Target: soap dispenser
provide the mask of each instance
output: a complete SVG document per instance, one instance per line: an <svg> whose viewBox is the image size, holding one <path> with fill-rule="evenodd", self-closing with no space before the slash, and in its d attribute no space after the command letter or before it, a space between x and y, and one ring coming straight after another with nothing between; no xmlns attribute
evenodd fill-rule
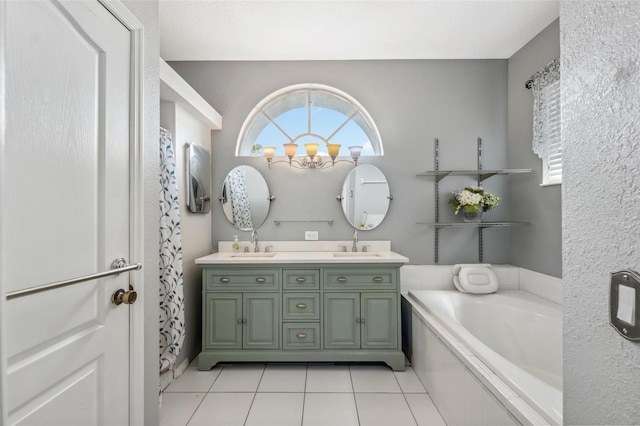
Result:
<svg viewBox="0 0 640 426"><path fill-rule="evenodd" d="M238 251L240 247L238 237L237 235L234 235L234 241L232 245L232 247L234 251Z"/></svg>

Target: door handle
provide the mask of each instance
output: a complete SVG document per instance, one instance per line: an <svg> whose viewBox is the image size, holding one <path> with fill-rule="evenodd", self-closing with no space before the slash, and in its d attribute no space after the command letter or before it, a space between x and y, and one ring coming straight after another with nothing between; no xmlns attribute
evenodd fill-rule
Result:
<svg viewBox="0 0 640 426"><path fill-rule="evenodd" d="M131 284L128 291L121 289L116 290L112 295L111 299L112 303L116 305L125 304L133 304L137 299L137 293Z"/></svg>

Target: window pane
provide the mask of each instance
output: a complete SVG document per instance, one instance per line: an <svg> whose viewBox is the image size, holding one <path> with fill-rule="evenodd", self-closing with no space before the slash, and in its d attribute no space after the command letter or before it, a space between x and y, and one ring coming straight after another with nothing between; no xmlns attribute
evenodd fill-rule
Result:
<svg viewBox="0 0 640 426"><path fill-rule="evenodd" d="M323 136L325 139L332 135L344 122L348 120L348 116L335 110L323 107L314 107L312 109L312 127L311 125L312 132Z"/></svg>
<svg viewBox="0 0 640 426"><path fill-rule="evenodd" d="M343 127L331 140L332 143L337 143L342 145L340 155L349 155L348 148L346 147L357 145L364 146L361 155L375 155L372 145L368 137L360 126L357 125L353 119L348 124Z"/></svg>
<svg viewBox="0 0 640 426"><path fill-rule="evenodd" d="M348 117L354 113L356 109L351 103L335 94L322 91L315 90L310 92L312 106L333 110L341 113Z"/></svg>
<svg viewBox="0 0 640 426"><path fill-rule="evenodd" d="M264 115L260 114L255 117L248 130L246 139L247 143L243 144L238 155L247 156L253 155L251 153L251 148L255 142L253 142L258 140L261 133L270 123Z"/></svg>
<svg viewBox="0 0 640 426"><path fill-rule="evenodd" d="M265 146L274 146L277 148L276 155L284 155L284 149L282 145L290 141L286 137L273 123L269 122L255 140L254 144L259 144L264 147ZM250 149L248 154L245 155L250 155Z"/></svg>
<svg viewBox="0 0 640 426"><path fill-rule="evenodd" d="M299 135L302 134L308 133L308 113L306 108L297 108L281 113L280 115L272 117L275 122L293 139Z"/></svg>

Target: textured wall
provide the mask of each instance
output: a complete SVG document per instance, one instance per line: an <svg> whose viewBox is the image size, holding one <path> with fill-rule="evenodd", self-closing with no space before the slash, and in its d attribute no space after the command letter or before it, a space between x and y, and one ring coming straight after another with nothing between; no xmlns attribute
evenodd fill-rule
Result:
<svg viewBox="0 0 640 426"><path fill-rule="evenodd" d="M564 328L564 408L566 424L640 424L640 344L623 340L608 323L609 273L626 268L640 270L640 254L638 249L640 198L640 90L640 62L638 57L640 42L640 3L633 1L567 1L562 3L560 17L562 81L563 141L566 174L563 186L563 259L565 319Z"/></svg>
<svg viewBox="0 0 640 426"><path fill-rule="evenodd" d="M561 185L556 185L541 187L542 175L542 161L532 150L532 133L533 97L531 91L526 89L524 84L534 73L560 55L559 23L557 19L509 59L508 66L508 136L507 159L509 168L531 168L533 173L510 176L509 195L508 199L512 219L530 221L532 226L513 228L510 235L510 246L509 263L521 267L557 277L562 277L561 189Z"/></svg>
<svg viewBox="0 0 640 426"><path fill-rule="evenodd" d="M276 199L265 223L259 230L261 240L303 240L305 230L318 230L320 240L350 240L353 230L344 217L336 198L351 167L343 164L334 169L303 171L279 165L269 170L263 158L235 158L234 153L238 134L246 117L259 101L276 90L292 84L311 82L331 85L352 95L368 110L379 128L384 145L385 157L365 158L360 162L377 165L387 177L393 198L386 220L376 229L359 233L362 240L391 240L393 249L411 259L413 264L429 264L434 262L434 230L414 223L434 221L433 192L435 179L415 177L418 173L433 168L433 139L439 136L441 143L441 168L476 168L476 137L484 139L484 168L506 168L507 98L507 60L435 60L428 61L219 62L175 62L170 64L224 117L223 130L213 132L213 194L217 199L224 177L237 164L253 165L263 174ZM445 229L440 232L440 263L476 262L478 252L477 229ZM507 263L509 229L490 229L485 231L485 262ZM443 179L441 186L441 220L461 220L448 209L447 201L451 191L474 183L473 179L465 177ZM236 234L246 240L249 233L236 231L225 219L219 205L213 205L213 242L230 239ZM507 198L507 178L495 177L485 181L485 189ZM273 224L273 220L335 219L335 224ZM486 215L487 219L509 219L508 202Z"/></svg>

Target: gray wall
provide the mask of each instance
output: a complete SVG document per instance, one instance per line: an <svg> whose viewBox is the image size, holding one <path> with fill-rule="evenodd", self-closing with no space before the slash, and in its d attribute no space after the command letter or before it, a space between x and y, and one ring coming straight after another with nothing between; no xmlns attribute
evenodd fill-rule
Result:
<svg viewBox="0 0 640 426"><path fill-rule="evenodd" d="M171 66L224 117L223 130L213 132L212 141L214 197L218 197L225 174L239 163L253 165L264 175L271 191L277 198L265 223L259 230L261 240L303 240L305 230L317 230L321 240L350 240L353 230L344 218L336 198L351 167L343 164L328 170L299 170L277 164L269 171L263 158L236 158L234 154L237 138L244 120L257 103L272 92L289 85L307 82L331 85L350 94L368 110L379 128L386 156L365 158L360 162L377 165L387 177L393 197L386 221L376 229L359 233L362 240L391 240L393 249L410 258L412 264L431 264L434 260L434 229L414 223L434 221L433 195L434 178L416 178L417 173L433 168L433 138L440 137L440 168L476 168L476 137L484 139L484 168L503 168L507 166L507 60L418 60L411 61L234 62L172 62ZM477 262L477 229L445 229L440 232L440 263ZM506 263L508 259L509 229L485 230L485 262ZM237 233L245 241L250 236L233 228L225 219L219 205L214 205L212 217L212 241L229 240ZM466 177L444 179L441 185L441 221L460 220L447 207L450 191L474 183L473 179ZM486 189L508 199L507 178L494 177L484 183ZM283 220L334 219L336 224L273 224L274 219ZM497 209L486 215L487 219L506 219L510 217L507 201Z"/></svg>
<svg viewBox="0 0 640 426"><path fill-rule="evenodd" d="M144 283L144 293L139 303L143 303L145 323L144 350L144 366L134 366L134 368L144 368L144 421L146 425L159 424L159 402L158 398L159 382L159 288L158 274L159 256L158 252L159 236L159 220L158 195L160 190L159 175L159 59L159 14L158 3L154 1L136 1L124 0L124 4L138 19L144 25L144 78L142 92L144 110L141 119L144 131L142 152L144 164L144 192L143 196L144 222L144 257L143 261Z"/></svg>
<svg viewBox="0 0 640 426"><path fill-rule="evenodd" d="M511 215L514 220L526 220L533 224L529 227L520 227L511 229L509 263L531 270L561 278L562 274L561 185L556 185L541 187L542 177L542 161L532 150L532 130L533 98L531 91L525 88L524 84L534 73L560 55L559 23L557 19L509 59L508 66L508 138L507 157L508 167L532 169L532 173L510 176L508 199Z"/></svg>
<svg viewBox="0 0 640 426"><path fill-rule="evenodd" d="M640 65L638 57L640 12L640 4L634 1L567 1L561 3L560 15L563 133L565 176L563 187L563 223L564 327L564 417L566 424L640 424L640 344L623 340L608 323L609 273L628 268L640 270L638 247L640 199L638 180L640 172Z"/></svg>

